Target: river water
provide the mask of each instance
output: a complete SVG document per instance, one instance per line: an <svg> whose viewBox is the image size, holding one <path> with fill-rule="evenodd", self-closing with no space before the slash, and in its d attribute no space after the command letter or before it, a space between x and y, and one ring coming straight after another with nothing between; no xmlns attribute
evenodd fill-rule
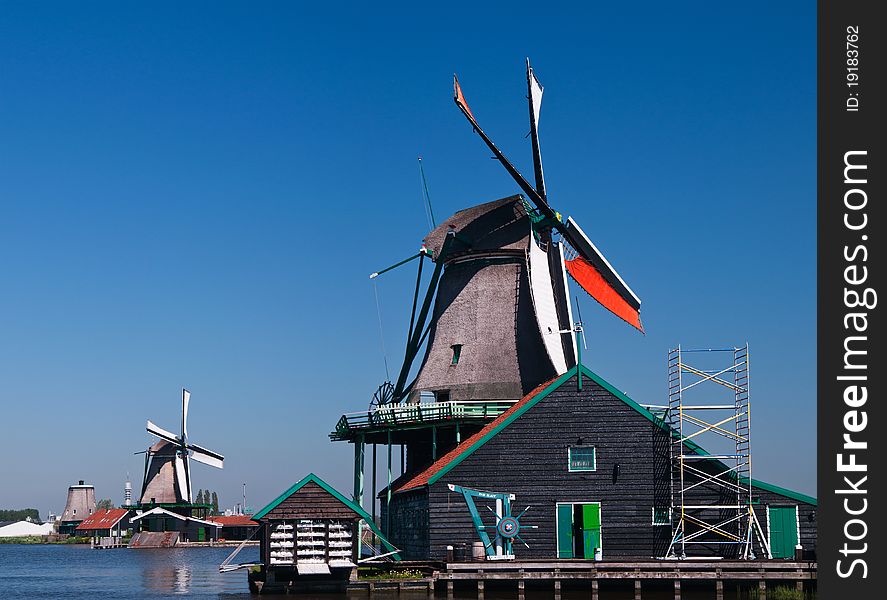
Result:
<svg viewBox="0 0 887 600"><path fill-rule="evenodd" d="M218 566L235 548L187 548L131 550L127 549L95 550L83 545L30 545L0 544L0 598L115 598L122 599L179 597L185 595L195 598L234 599L250 598L246 572L242 570L223 574L218 573ZM237 555L236 562L258 561L258 547L246 547Z"/></svg>
<svg viewBox="0 0 887 600"><path fill-rule="evenodd" d="M242 570L220 574L217 567L232 552L234 548L184 548L145 550L116 549L99 551L83 545L24 545L0 544L0 600L25 598L52 599L83 598L90 599L113 598L121 600L182 597L225 600L254 600L267 596L252 596L249 592L246 572ZM600 600L630 600L634 597L632 581L610 582L602 581ZM715 597L713 583L685 581L681 588L684 600L708 600ZM643 600L670 600L674 597L670 581L644 583ZM306 600L368 600L366 593L347 594L319 594L292 596ZM517 600L516 588L512 583L499 591L491 586L486 593L487 600ZM384 594L379 592L372 597L382 600L427 600L425 593ZM546 590L527 588L526 600L554 600L550 582L544 582ZM589 589L564 589L563 600L589 600ZM239 563L258 561L258 547L247 547L234 559ZM755 590L738 592L729 585L725 598L757 599ZM471 586L456 589L456 600L476 600L476 590ZM447 598L445 594L436 596L439 600Z"/></svg>

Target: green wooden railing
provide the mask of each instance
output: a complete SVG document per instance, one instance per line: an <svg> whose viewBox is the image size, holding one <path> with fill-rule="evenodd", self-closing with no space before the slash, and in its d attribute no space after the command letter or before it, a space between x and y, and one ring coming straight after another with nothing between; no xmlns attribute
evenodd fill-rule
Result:
<svg viewBox="0 0 887 600"><path fill-rule="evenodd" d="M352 433L359 431L377 430L454 421L491 419L497 417L510 408L514 402L500 401L451 401L436 403L400 404L380 407L372 411L345 414L340 417L334 432L330 433L330 438L334 440L348 439Z"/></svg>

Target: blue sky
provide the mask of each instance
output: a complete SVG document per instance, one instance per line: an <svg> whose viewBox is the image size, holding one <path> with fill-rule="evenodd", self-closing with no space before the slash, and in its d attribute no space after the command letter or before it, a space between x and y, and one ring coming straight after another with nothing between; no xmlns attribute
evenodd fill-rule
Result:
<svg viewBox="0 0 887 600"><path fill-rule="evenodd" d="M174 430L183 385L193 391L190 431L194 441L227 455L224 472L195 465L194 486L218 490L222 505L233 505L246 481L250 504L259 507L311 470L349 492L352 447L326 438L341 413L362 410L385 375L370 273L414 253L427 229L415 157L422 154L437 217L518 191L451 103L451 75L457 71L471 107L484 128L523 172L531 174L523 63L529 55L546 90L540 126L549 199L555 208L577 220L643 300L644 337L584 297L580 300L588 337L587 365L643 404L664 402L668 348L751 343L754 476L807 493L815 493L815 2L583 4L569 8L542 4L434 8L426 4L311 7L274 2L120 5L116 3L4 3L0 15L0 397L2 413L0 506L62 510L67 485L81 478L96 484L97 495L120 501L127 470L139 486L145 418ZM414 270L408 267L379 279L388 361L400 364Z"/></svg>

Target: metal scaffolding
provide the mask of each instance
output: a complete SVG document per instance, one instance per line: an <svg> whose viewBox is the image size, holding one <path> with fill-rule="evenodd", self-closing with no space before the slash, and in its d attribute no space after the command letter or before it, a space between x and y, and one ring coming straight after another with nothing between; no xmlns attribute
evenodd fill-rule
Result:
<svg viewBox="0 0 887 600"><path fill-rule="evenodd" d="M719 349L683 349L679 346L668 353L668 401L667 420L673 434L670 446L671 474L671 506L672 538L666 556L673 558L719 555L732 558L754 558L753 538L757 537L760 549L769 557L769 548L753 510L751 479L749 366L748 344L742 347ZM687 359L695 361L696 366L689 364ZM707 447L715 452L710 453L702 448Z"/></svg>

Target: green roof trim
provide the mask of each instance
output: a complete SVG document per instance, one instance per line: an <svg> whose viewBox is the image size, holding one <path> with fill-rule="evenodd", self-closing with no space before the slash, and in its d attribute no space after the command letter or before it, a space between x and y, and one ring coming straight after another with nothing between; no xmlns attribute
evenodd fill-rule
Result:
<svg viewBox="0 0 887 600"><path fill-rule="evenodd" d="M655 425L677 437L679 433L671 429L665 421L646 409L598 375L583 365L579 365L569 370L546 387L457 457L428 479L428 485L432 485L458 464L513 422L550 394L577 374L580 368L583 375L589 378ZM785 496L808 504L817 505L817 499L810 496L758 480L752 479L751 482L753 486ZM710 455L707 451L690 439L683 442L700 456Z"/></svg>
<svg viewBox="0 0 887 600"><path fill-rule="evenodd" d="M313 482L322 488L363 518L389 552L395 552L392 557L396 560L400 560L397 550L387 539L374 522L371 516L359 505L345 496L312 472L292 486L250 518L258 520L264 517L291 495L299 490L307 484Z"/></svg>
<svg viewBox="0 0 887 600"><path fill-rule="evenodd" d="M755 479L751 479L751 484L755 487L782 495L812 505L817 506L818 502L816 498L782 487Z"/></svg>

